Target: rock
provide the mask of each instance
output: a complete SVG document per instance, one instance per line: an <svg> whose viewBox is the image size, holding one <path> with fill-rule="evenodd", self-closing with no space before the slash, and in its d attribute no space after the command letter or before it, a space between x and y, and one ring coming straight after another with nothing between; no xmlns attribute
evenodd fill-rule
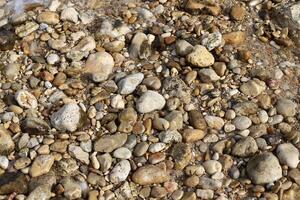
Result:
<svg viewBox="0 0 300 200"><path fill-rule="evenodd" d="M170 112L167 116L166 114L165 118L168 122L169 120L169 130L177 130L182 129L183 125L183 117L181 112L179 111L174 111Z"/></svg>
<svg viewBox="0 0 300 200"><path fill-rule="evenodd" d="M214 191L209 189L205 190L201 189L197 189L196 193L198 198L205 200L209 199L213 199L214 197Z"/></svg>
<svg viewBox="0 0 300 200"><path fill-rule="evenodd" d="M149 147L148 151L152 153L156 153L161 151L165 149L167 145L166 144L166 143L159 142L157 143L151 144Z"/></svg>
<svg viewBox="0 0 300 200"><path fill-rule="evenodd" d="M45 199L50 199L52 195L51 190L51 188L47 185L40 185L34 189L28 196L26 199L26 200L30 200Z"/></svg>
<svg viewBox="0 0 300 200"><path fill-rule="evenodd" d="M47 63L51 65L53 65L59 62L60 58L59 57L57 54L49 54L47 57Z"/></svg>
<svg viewBox="0 0 300 200"><path fill-rule="evenodd" d="M192 155L191 153L191 149L189 145L184 143L178 143L173 146L171 154L174 160L175 166L175 167L177 170L181 170L185 168L189 163L191 159Z"/></svg>
<svg viewBox="0 0 300 200"><path fill-rule="evenodd" d="M98 152L105 152L109 153L122 146L126 143L127 138L127 134L119 133L121 134L107 135L106 135L97 140L96 141L94 144L94 150Z"/></svg>
<svg viewBox="0 0 300 200"><path fill-rule="evenodd" d="M189 53L186 58L188 62L195 66L196 67L207 67L214 64L215 60L213 55L203 46L199 45L196 45L194 48L193 52Z"/></svg>
<svg viewBox="0 0 300 200"><path fill-rule="evenodd" d="M28 35L37 30L38 30L39 26L37 23L30 21L29 21L24 24L20 26L16 27L15 32L20 38L22 38Z"/></svg>
<svg viewBox="0 0 300 200"><path fill-rule="evenodd" d="M136 105L137 110L141 113L148 113L157 110L161 110L164 106L166 102L163 96L157 92L156 91L148 90L147 92L143 93L141 97L137 100Z"/></svg>
<svg viewBox="0 0 300 200"><path fill-rule="evenodd" d="M291 168L295 168L298 166L299 162L299 152L298 150L293 144L289 143L286 143L278 145L277 150L276 149L277 156L281 164L286 165Z"/></svg>
<svg viewBox="0 0 300 200"><path fill-rule="evenodd" d="M76 199L81 198L82 194L82 190L80 184L72 178L70 177L66 177L61 181L64 189L63 193L66 198L72 200L72 199Z"/></svg>
<svg viewBox="0 0 300 200"><path fill-rule="evenodd" d="M224 124L225 124L223 119L219 117L208 115L204 117L208 126L211 128L218 130L221 130L223 128Z"/></svg>
<svg viewBox="0 0 300 200"><path fill-rule="evenodd" d="M29 179L27 176L20 172L6 172L0 176L0 194L2 195L7 194L7 195L15 192L19 194L23 194L27 193L28 189L28 185Z"/></svg>
<svg viewBox="0 0 300 200"><path fill-rule="evenodd" d="M139 168L133 173L132 177L132 181L140 185L147 185L164 183L170 179L169 175L166 170L164 170L154 165L146 165L144 166Z"/></svg>
<svg viewBox="0 0 300 200"><path fill-rule="evenodd" d="M81 112L82 112L80 107L75 103L70 103L66 104L51 116L51 124L57 129L61 131L68 131L72 132L76 131L76 129L80 127L82 122L81 120L82 116Z"/></svg>
<svg viewBox="0 0 300 200"><path fill-rule="evenodd" d="M103 172L109 171L107 170L111 167L112 163L112 158L109 153L104 153L106 154L98 155L97 158L100 164L100 170Z"/></svg>
<svg viewBox="0 0 300 200"><path fill-rule="evenodd" d="M180 133L176 130L166 130L168 131L163 131L159 133L159 138L161 142L165 143L180 142L182 141L182 137Z"/></svg>
<svg viewBox="0 0 300 200"><path fill-rule="evenodd" d="M59 51L60 50L64 48L64 46L65 48L67 44L66 44L65 40L61 39L54 39L50 38L48 41L49 48L50 46L51 48Z"/></svg>
<svg viewBox="0 0 300 200"><path fill-rule="evenodd" d="M16 79L19 74L20 69L20 65L16 63L9 63L11 64L7 64L4 68L3 73L5 77L9 80L11 80L11 81Z"/></svg>
<svg viewBox="0 0 300 200"><path fill-rule="evenodd" d="M131 156L131 152L128 148L122 147L121 147L117 149L113 152L113 156L116 158L123 159L129 159Z"/></svg>
<svg viewBox="0 0 300 200"><path fill-rule="evenodd" d="M233 106L233 108L237 115L244 115L255 114L258 110L258 105L255 103L251 101L242 101L244 102L237 103L237 104Z"/></svg>
<svg viewBox="0 0 300 200"><path fill-rule="evenodd" d="M144 78L144 74L142 73L135 73L137 74L132 74L125 77L118 82L119 93L123 95L125 94L126 95L130 94L135 91L136 87L142 82Z"/></svg>
<svg viewBox="0 0 300 200"><path fill-rule="evenodd" d="M225 40L225 44L234 45L240 45L244 43L246 39L246 33L241 31L239 31L235 32L227 33L223 35L223 39Z"/></svg>
<svg viewBox="0 0 300 200"><path fill-rule="evenodd" d="M201 40L201 44L207 48L208 50L209 51L210 51L216 48L221 46L223 42L222 35L220 32L213 32L215 33L208 34L203 36L203 39Z"/></svg>
<svg viewBox="0 0 300 200"><path fill-rule="evenodd" d="M220 180L216 180L202 176L199 180L199 182L198 186L201 188L205 189L216 190L222 187L222 182Z"/></svg>
<svg viewBox="0 0 300 200"><path fill-rule="evenodd" d="M93 37L89 36L87 36L80 40L80 42L71 50L77 52L75 51L88 52L94 50L96 47L96 43Z"/></svg>
<svg viewBox="0 0 300 200"><path fill-rule="evenodd" d="M147 36L143 33L139 32L135 34L131 42L131 44L129 48L129 53L132 58L136 58L141 57L143 50L143 46L145 45L142 45L148 42Z"/></svg>
<svg viewBox="0 0 300 200"><path fill-rule="evenodd" d="M213 160L209 160L207 161L206 161L202 164L206 172L207 173L211 175L215 174L215 173L223 171L222 170L222 165L219 161Z"/></svg>
<svg viewBox="0 0 300 200"><path fill-rule="evenodd" d="M240 89L242 93L248 96L255 97L259 95L266 89L266 85L265 82L261 81L258 79L254 79L252 80L247 81L249 82L243 83L240 87Z"/></svg>
<svg viewBox="0 0 300 200"><path fill-rule="evenodd" d="M167 130L170 126L170 125L169 121L163 118L155 118L153 121L153 126L155 129L163 131L163 130Z"/></svg>
<svg viewBox="0 0 300 200"><path fill-rule="evenodd" d="M31 162L30 158L24 157L22 158L20 158L15 161L14 166L17 170L22 169L30 165L31 163Z"/></svg>
<svg viewBox="0 0 300 200"><path fill-rule="evenodd" d="M25 90L18 90L20 91L16 92L15 97L16 100L20 106L24 108L33 109L37 108L38 104L37 99L29 92Z"/></svg>
<svg viewBox="0 0 300 200"><path fill-rule="evenodd" d="M180 99L183 103L189 103L191 100L191 89L187 86L185 82L177 76L175 77L167 77L163 82L163 94L167 94L172 97L176 97Z"/></svg>
<svg viewBox="0 0 300 200"><path fill-rule="evenodd" d="M72 144L73 145L69 145L68 149L70 156L71 156L82 162L83 162L83 163L88 165L90 163L89 158L89 154L87 152L83 151L81 147L77 146L76 146Z"/></svg>
<svg viewBox="0 0 300 200"><path fill-rule="evenodd" d="M255 185L256 184L264 184L271 183L275 181L276 181L282 177L282 170L278 160L272 153L266 152L253 157L253 158L248 161L247 168L246 167L247 171L249 177Z"/></svg>
<svg viewBox="0 0 300 200"><path fill-rule="evenodd" d="M127 160L123 160L121 161L115 165L115 166L112 170L110 176L110 181L113 183L121 183L119 182L125 181L129 174L131 170L131 166L129 161Z"/></svg>
<svg viewBox="0 0 300 200"><path fill-rule="evenodd" d="M37 17L37 21L40 23L45 23L50 25L54 25L59 23L59 15L57 13L49 11L44 12L40 13Z"/></svg>
<svg viewBox="0 0 300 200"><path fill-rule="evenodd" d="M118 128L118 131L128 133L132 131L133 129L133 125L136 123L137 119L137 112L131 107L129 107L125 109L119 114L118 118L120 122L120 124Z"/></svg>
<svg viewBox="0 0 300 200"><path fill-rule="evenodd" d="M8 158L5 156L0 156L0 168L4 169L4 170L8 168L9 162Z"/></svg>
<svg viewBox="0 0 300 200"><path fill-rule="evenodd" d="M204 138L206 134L206 132L202 130L198 129L185 129L182 134L182 136L185 142L190 143L196 142Z"/></svg>
<svg viewBox="0 0 300 200"><path fill-rule="evenodd" d="M243 6L239 5L234 5L231 9L230 14L233 19L238 21L242 21L245 17L246 13L246 9Z"/></svg>
<svg viewBox="0 0 300 200"><path fill-rule="evenodd" d="M109 53L105 52L96 52L98 53L90 54L86 62L85 67L85 73L87 73L94 82L101 82L107 79L110 74L112 73L114 65L114 60L112 56Z"/></svg>
<svg viewBox="0 0 300 200"><path fill-rule="evenodd" d="M7 155L9 154L14 150L15 146L13 139L12 141L11 133L2 126L0 126L0 154L3 155Z"/></svg>
<svg viewBox="0 0 300 200"><path fill-rule="evenodd" d="M232 150L232 154L236 156L242 157L246 157L250 156L254 154L258 151L258 147L256 142L253 138L249 136L249 137L244 138L239 140L233 147Z"/></svg>
<svg viewBox="0 0 300 200"><path fill-rule="evenodd" d="M42 119L34 117L27 117L24 121L23 119L22 125L21 127L24 132L31 134L42 135L49 134L50 126Z"/></svg>
<svg viewBox="0 0 300 200"><path fill-rule="evenodd" d="M234 126L235 124L236 129L240 130L244 130L248 128L252 125L252 123L251 119L247 118L249 117L243 116L240 116L236 117L233 121Z"/></svg>
<svg viewBox="0 0 300 200"><path fill-rule="evenodd" d="M199 73L200 80L205 83L209 83L214 82L219 80L220 78L213 69L207 68L209 69L203 69L199 70L198 75Z"/></svg>
<svg viewBox="0 0 300 200"><path fill-rule="evenodd" d="M189 121L190 125L194 127L195 129L199 129L204 130L207 128L207 124L206 121L203 116L201 112L197 110L191 110L188 115L189 117Z"/></svg>
<svg viewBox="0 0 300 200"><path fill-rule="evenodd" d="M118 95L114 95L111 100L111 105L113 108L120 109L124 109L125 107L125 102L122 97L121 95L117 94Z"/></svg>
<svg viewBox="0 0 300 200"><path fill-rule="evenodd" d="M283 98L283 99L278 100L277 104L276 105L276 109L278 113L284 115L282 116L289 117L294 116L297 112L297 104L292 101L293 100Z"/></svg>
<svg viewBox="0 0 300 200"><path fill-rule="evenodd" d="M291 188L287 190L285 190L283 194L282 199L287 200L295 200L300 198L300 188L297 184L293 184Z"/></svg>
<svg viewBox="0 0 300 200"><path fill-rule="evenodd" d="M78 21L78 17L79 13L73 8L71 7L67 7L69 8L65 8L61 13L60 19L63 21L69 21L75 23L79 22Z"/></svg>
<svg viewBox="0 0 300 200"><path fill-rule="evenodd" d="M143 84L145 85L149 88L155 90L157 90L161 88L161 80L157 77L148 77L143 80Z"/></svg>
<svg viewBox="0 0 300 200"><path fill-rule="evenodd" d="M192 52L193 50L193 46L191 44L184 40L180 40L176 41L176 50L177 54L179 54L181 56L185 56Z"/></svg>
<svg viewBox="0 0 300 200"><path fill-rule="evenodd" d="M116 40L117 41L108 42L103 45L105 46L103 46L106 51L111 52L119 52L125 47L125 43L124 41L120 41Z"/></svg>
<svg viewBox="0 0 300 200"><path fill-rule="evenodd" d="M32 177L35 177L40 176L49 172L51 168L54 163L54 157L51 155L38 155L40 156L36 157L32 164L30 169L29 172Z"/></svg>

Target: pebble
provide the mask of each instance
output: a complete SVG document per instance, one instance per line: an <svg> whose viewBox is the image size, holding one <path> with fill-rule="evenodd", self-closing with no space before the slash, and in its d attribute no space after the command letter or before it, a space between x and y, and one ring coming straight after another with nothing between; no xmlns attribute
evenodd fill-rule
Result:
<svg viewBox="0 0 300 200"><path fill-rule="evenodd" d="M127 160L123 160L121 161L115 165L115 166L112 170L110 174L110 181L113 183L121 183L119 182L125 181L129 174L131 170L130 162Z"/></svg>
<svg viewBox="0 0 300 200"><path fill-rule="evenodd" d="M116 158L123 159L129 159L131 156L131 151L128 149L124 147L121 147L117 149L113 152L113 156Z"/></svg>
<svg viewBox="0 0 300 200"><path fill-rule="evenodd" d="M221 172L222 168L222 164L219 162L215 160L208 160L210 161L206 161L202 164L206 172L207 173L211 175L212 175L218 172Z"/></svg>
<svg viewBox="0 0 300 200"><path fill-rule="evenodd" d="M115 63L113 58L109 53L105 52L96 52L98 53L90 54L86 62L85 67L85 71L90 77L94 82L101 82L108 79L108 76L112 73L113 69Z"/></svg>
<svg viewBox="0 0 300 200"><path fill-rule="evenodd" d="M144 77L143 73L135 73L137 74L132 74L125 77L118 82L119 93L123 95L127 95L130 94L135 91L136 87L143 81Z"/></svg>
<svg viewBox="0 0 300 200"><path fill-rule="evenodd" d="M96 141L94 144L94 150L98 152L104 152L109 153L120 147L124 145L127 139L127 135L122 133L118 134L110 135L106 135L97 140Z"/></svg>
<svg viewBox="0 0 300 200"><path fill-rule="evenodd" d="M37 108L38 104L36 97L29 92L25 90L18 90L20 91L16 92L15 97L16 100L21 107L29 109L33 109Z"/></svg>
<svg viewBox="0 0 300 200"><path fill-rule="evenodd" d="M8 158L5 156L0 156L0 168L4 169L4 170L8 168L9 162Z"/></svg>
<svg viewBox="0 0 300 200"><path fill-rule="evenodd" d="M291 168L295 168L298 166L299 162L299 152L298 150L293 144L289 143L286 143L278 145L277 150L276 149L277 156L281 164L286 165Z"/></svg>
<svg viewBox="0 0 300 200"><path fill-rule="evenodd" d="M177 40L176 43L176 50L177 54L179 54L181 56L185 56L191 53L193 50L194 49L192 45L186 41L184 40Z"/></svg>
<svg viewBox="0 0 300 200"><path fill-rule="evenodd" d="M206 136L207 133L205 131L198 129L187 129L183 130L182 136L185 142L189 143L193 143L198 141L202 139Z"/></svg>
<svg viewBox="0 0 300 200"><path fill-rule="evenodd" d="M248 161L247 168L246 167L247 171L249 177L255 185L256 184L267 184L276 181L282 177L282 169L277 158L271 153L267 152L265 152L253 157L253 158Z"/></svg>
<svg viewBox="0 0 300 200"><path fill-rule="evenodd" d="M202 189L197 189L196 193L198 198L206 200L207 199L213 199L214 197L214 191L209 189L204 190Z"/></svg>
<svg viewBox="0 0 300 200"><path fill-rule="evenodd" d="M201 112L197 110L193 110L191 111L190 111L188 115L189 117L189 122L191 126L192 126L196 129L198 129L205 130L207 126L206 120L204 118Z"/></svg>
<svg viewBox="0 0 300 200"><path fill-rule="evenodd" d="M132 178L133 182L140 185L146 185L163 183L169 180L169 174L164 170L154 165L146 165L144 166L139 168L133 173Z"/></svg>
<svg viewBox="0 0 300 200"><path fill-rule="evenodd" d="M135 34L131 42L131 44L129 48L129 53L132 58L137 58L142 56L143 50L143 46L146 46L142 44L146 44L148 39L147 40L147 36L143 33L139 32Z"/></svg>
<svg viewBox="0 0 300 200"><path fill-rule="evenodd" d="M293 100L287 99L282 99L278 100L278 101L276 105L276 109L278 113L286 117L290 117L295 115L297 112L297 104L292 101Z"/></svg>
<svg viewBox="0 0 300 200"><path fill-rule="evenodd" d="M240 139L233 147L232 150L232 154L236 156L242 157L246 157L250 156L254 154L258 151L258 147L256 142L253 137L248 136L248 137Z"/></svg>
<svg viewBox="0 0 300 200"><path fill-rule="evenodd" d="M182 136L178 131L174 130L166 130L168 131L163 131L159 133L159 138L161 142L166 143L178 142L182 141Z"/></svg>
<svg viewBox="0 0 300 200"><path fill-rule="evenodd" d="M211 128L218 130L221 130L223 127L225 123L223 119L221 118L220 117L207 115L207 116L204 117L208 126Z"/></svg>
<svg viewBox="0 0 300 200"><path fill-rule="evenodd" d="M117 94L113 96L111 100L111 106L114 108L120 109L124 109L125 107L125 102L121 95Z"/></svg>
<svg viewBox="0 0 300 200"><path fill-rule="evenodd" d="M233 124L235 125L236 129L241 130L245 130L251 126L252 124L251 118L250 120L248 117L244 116L239 116L237 117L233 120Z"/></svg>
<svg viewBox="0 0 300 200"><path fill-rule="evenodd" d="M139 113L148 113L157 110L161 110L165 105L166 101L162 95L155 91L149 90L147 92L143 93L137 101L136 103L136 107Z"/></svg>
<svg viewBox="0 0 300 200"><path fill-rule="evenodd" d="M208 83L218 81L220 78L213 69L209 69L210 68L206 69L203 69L199 70L198 74L200 78L201 81L205 83Z"/></svg>
<svg viewBox="0 0 300 200"><path fill-rule="evenodd" d="M110 154L108 153L104 153L106 154L98 155L97 158L100 164L100 170L103 172L107 172L110 167L111 167L112 163L112 158Z"/></svg>
<svg viewBox="0 0 300 200"><path fill-rule="evenodd" d="M139 143L136 145L133 153L135 154L133 155L140 157L138 156L142 156L148 151L149 145L147 142L143 142Z"/></svg>
<svg viewBox="0 0 300 200"><path fill-rule="evenodd" d="M31 166L29 172L32 177L36 177L40 176L49 172L51 168L54 163L54 157L51 155L38 155L40 156L36 157Z"/></svg>
<svg viewBox="0 0 300 200"><path fill-rule="evenodd" d="M200 45L196 45L194 48L193 52L189 53L186 58L188 59L186 60L194 66L197 67L207 67L213 65L215 61L213 56L205 47Z"/></svg>
<svg viewBox="0 0 300 200"><path fill-rule="evenodd" d="M251 80L245 83L240 86L240 89L242 93L248 96L255 97L259 95L264 91L265 91L266 87L266 86L265 82L261 81L257 79L253 79L255 80Z"/></svg>
<svg viewBox="0 0 300 200"><path fill-rule="evenodd" d="M11 64L7 64L4 68L4 69L3 73L5 77L9 80L14 80L18 77L20 70L20 65L16 63L9 63Z"/></svg>
<svg viewBox="0 0 300 200"><path fill-rule="evenodd" d="M7 155L13 151L15 147L14 141L12 139L10 131L9 131L3 127L1 125L0 127L0 154L3 155Z"/></svg>
<svg viewBox="0 0 300 200"><path fill-rule="evenodd" d="M216 48L221 46L223 42L222 38L222 34L219 32L215 32L204 36L202 40L201 39L201 44L207 48L208 50L209 51L210 51Z"/></svg>
<svg viewBox="0 0 300 200"><path fill-rule="evenodd" d="M40 13L37 17L37 21L40 23L45 23L50 25L54 25L59 23L59 15L57 13L49 11L44 12Z"/></svg>
<svg viewBox="0 0 300 200"><path fill-rule="evenodd" d="M90 162L89 158L89 154L87 152L83 151L83 149L81 147L73 145L72 143L70 146L69 144L68 150L70 155L80 161L83 162L83 163L88 165Z"/></svg>
<svg viewBox="0 0 300 200"><path fill-rule="evenodd" d="M235 20L240 21L244 20L246 14L246 10L243 6L239 5L236 5L232 7L230 13L231 17Z"/></svg>
<svg viewBox="0 0 300 200"><path fill-rule="evenodd" d="M61 131L68 131L72 132L76 131L79 126L80 126L81 120L81 109L77 104L73 103L68 103L70 104L66 104L51 116L51 124L57 129Z"/></svg>
<svg viewBox="0 0 300 200"><path fill-rule="evenodd" d="M79 22L78 21L78 17L79 13L77 12L75 8L69 7L67 8L65 8L61 13L60 19L63 21L69 21L75 23Z"/></svg>

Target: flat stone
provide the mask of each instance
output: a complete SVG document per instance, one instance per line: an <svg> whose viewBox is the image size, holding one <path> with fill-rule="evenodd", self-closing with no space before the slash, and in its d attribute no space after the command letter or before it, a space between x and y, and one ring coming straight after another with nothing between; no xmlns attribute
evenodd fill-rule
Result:
<svg viewBox="0 0 300 200"><path fill-rule="evenodd" d="M126 143L127 138L127 134L125 134L119 133L121 134L110 135L106 135L97 140L96 141L94 144L94 150L98 152L105 152L109 153L122 146Z"/></svg>
<svg viewBox="0 0 300 200"><path fill-rule="evenodd" d="M129 159L131 156L132 155L130 150L129 149L124 147L121 147L117 149L113 152L113 156L116 158L123 159Z"/></svg>
<svg viewBox="0 0 300 200"><path fill-rule="evenodd" d="M72 144L73 145L69 145L68 150L70 155L80 161L83 162L83 163L88 165L90 162L89 157L89 153L85 152L81 147L77 146L76 146Z"/></svg>
<svg viewBox="0 0 300 200"><path fill-rule="evenodd" d="M190 143L196 142L204 138L206 134L206 132L202 130L198 129L184 129L182 135L185 142Z"/></svg>
<svg viewBox="0 0 300 200"><path fill-rule="evenodd" d="M87 52L94 50L96 47L96 43L93 37L89 36L87 36L80 40L78 44L72 49L72 51L76 51Z"/></svg>
<svg viewBox="0 0 300 200"><path fill-rule="evenodd" d="M37 17L37 21L40 23L45 23L50 25L54 25L59 23L59 15L57 13L49 11L44 12L40 13Z"/></svg>
<svg viewBox="0 0 300 200"><path fill-rule="evenodd" d="M199 73L200 80L205 83L208 83L218 81L220 78L213 69L207 68L209 69L203 69L199 70L198 75Z"/></svg>
<svg viewBox="0 0 300 200"><path fill-rule="evenodd" d="M289 117L294 116L297 112L297 104L293 102L293 101L289 99L283 98L284 99L279 99L276 105L276 109L278 113L284 115L282 116Z"/></svg>

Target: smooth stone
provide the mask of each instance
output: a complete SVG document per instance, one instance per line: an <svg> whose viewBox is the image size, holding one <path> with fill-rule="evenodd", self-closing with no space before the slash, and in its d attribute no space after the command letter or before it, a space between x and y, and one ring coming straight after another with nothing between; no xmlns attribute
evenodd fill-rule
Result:
<svg viewBox="0 0 300 200"><path fill-rule="evenodd" d="M50 127L47 123L47 122L40 118L32 117L27 117L26 119L22 121L22 125L21 127L23 131L27 133L32 134L40 135L49 134Z"/></svg>
<svg viewBox="0 0 300 200"><path fill-rule="evenodd" d="M184 40L180 40L176 41L176 50L177 54L179 54L181 56L185 56L192 52L193 50L193 46L191 44Z"/></svg>
<svg viewBox="0 0 300 200"><path fill-rule="evenodd" d="M111 167L112 163L112 158L110 154L108 153L104 153L106 154L98 155L97 158L98 159L100 166L100 170L103 172L109 171L107 170Z"/></svg>
<svg viewBox="0 0 300 200"><path fill-rule="evenodd" d="M14 150L15 146L14 141L12 139L10 131L6 130L3 126L0 126L0 154L3 155L7 155L9 154Z"/></svg>
<svg viewBox="0 0 300 200"><path fill-rule="evenodd" d="M138 58L141 54L142 44L148 41L147 36L143 33L139 32L135 34L131 42L131 44L129 48L129 51L130 57L134 58Z"/></svg>
<svg viewBox="0 0 300 200"><path fill-rule="evenodd" d="M144 78L144 74L142 73L135 73L137 74L132 74L125 77L118 82L119 93L123 95L127 95L130 94L135 91L136 87L142 82Z"/></svg>
<svg viewBox="0 0 300 200"><path fill-rule="evenodd" d="M235 143L232 149L232 155L242 157L247 157L254 154L258 151L258 147L256 142L253 138L249 136L249 137L244 138L240 139L236 144Z"/></svg>
<svg viewBox="0 0 300 200"><path fill-rule="evenodd" d="M121 147L117 149L113 152L113 156L116 158L123 159L129 159L131 156L131 152L128 148L122 147Z"/></svg>
<svg viewBox="0 0 300 200"><path fill-rule="evenodd" d="M184 131L183 129L182 135L185 142L190 143L196 142L204 138L207 133L205 131L198 129L185 129Z"/></svg>
<svg viewBox="0 0 300 200"><path fill-rule="evenodd" d="M219 117L215 116L207 115L203 118L205 118L206 122L209 127L217 130L221 130L223 127L225 123L223 119Z"/></svg>
<svg viewBox="0 0 300 200"><path fill-rule="evenodd" d="M156 91L148 90L147 92L143 93L137 101L136 103L136 107L139 113L148 113L157 110L161 110L165 105L166 101L164 97Z"/></svg>
<svg viewBox="0 0 300 200"><path fill-rule="evenodd" d="M146 165L139 168L133 173L132 177L132 181L140 185L147 185L163 183L169 180L169 174L164 170L154 165Z"/></svg>
<svg viewBox="0 0 300 200"><path fill-rule="evenodd" d="M221 172L222 170L222 165L219 161L213 160L207 160L209 161L205 161L202 165L204 168L206 172L207 173L211 175L216 174L214 173Z"/></svg>
<svg viewBox="0 0 300 200"><path fill-rule="evenodd" d="M40 23L44 23L52 25L58 24L59 22L59 16L58 14L54 12L47 11L45 12L40 13L37 17L37 21Z"/></svg>
<svg viewBox="0 0 300 200"><path fill-rule="evenodd" d="M198 75L199 73L200 80L205 83L209 83L217 81L220 79L220 75L219 77L216 72L212 69L208 68L209 69L203 69L199 70Z"/></svg>
<svg viewBox="0 0 300 200"><path fill-rule="evenodd" d="M30 169L29 172L32 177L35 177L40 176L49 172L51 168L54 163L54 157L51 155L38 155L40 156L36 157L32 164Z"/></svg>
<svg viewBox="0 0 300 200"><path fill-rule="evenodd" d="M189 124L195 128L195 129L199 129L204 130L207 128L207 124L205 119L204 118L202 114L203 113L197 110L193 110L188 113L189 119Z"/></svg>
<svg viewBox="0 0 300 200"><path fill-rule="evenodd" d="M159 136L160 141L164 143L181 142L182 140L182 135L176 130L168 130L160 132L158 138Z"/></svg>
<svg viewBox="0 0 300 200"><path fill-rule="evenodd" d="M259 95L264 91L265 91L266 87L266 86L265 82L261 81L258 79L254 79L252 80L247 81L249 82L243 83L240 87L240 89L242 93L248 96L255 97Z"/></svg>
<svg viewBox="0 0 300 200"><path fill-rule="evenodd" d="M200 45L196 45L194 48L193 52L189 53L186 58L187 58L187 61L196 67L201 67L199 68L206 67L213 65L215 61L214 57L204 46Z"/></svg>
<svg viewBox="0 0 300 200"><path fill-rule="evenodd" d="M9 63L11 64L7 64L4 68L3 73L5 77L9 80L15 80L19 74L20 69L20 65L17 63Z"/></svg>
<svg viewBox="0 0 300 200"><path fill-rule="evenodd" d="M245 116L240 116L236 117L233 121L233 125L234 124L236 129L240 130L244 130L248 128L252 125L252 123L251 119Z"/></svg>
<svg viewBox="0 0 300 200"><path fill-rule="evenodd" d="M16 92L15 97L16 100L20 106L24 108L33 109L37 108L38 104L36 97L29 92L25 90L18 90L20 91Z"/></svg>
<svg viewBox="0 0 300 200"><path fill-rule="evenodd" d="M119 133L121 134L107 135L106 135L97 140L96 141L94 144L94 150L98 152L102 152L109 153L122 146L126 143L127 138L127 134Z"/></svg>
<svg viewBox="0 0 300 200"><path fill-rule="evenodd" d="M79 13L74 9L76 8L69 7L67 8L65 8L61 13L60 19L63 21L69 21L75 23L79 22L78 21L78 17Z"/></svg>
<svg viewBox="0 0 300 200"><path fill-rule="evenodd" d="M70 146L69 144L68 150L70 155L78 160L83 163L88 165L90 162L89 158L89 154L87 152L83 151L84 150L80 147L73 144L71 144Z"/></svg>
<svg viewBox="0 0 300 200"><path fill-rule="evenodd" d="M297 112L297 104L292 101L293 100L288 99L284 99L286 98L282 99L278 100L278 101L276 105L276 109L278 113L286 117L290 117L294 116Z"/></svg>
<svg viewBox="0 0 300 200"><path fill-rule="evenodd" d="M299 162L299 151L293 144L289 143L286 143L278 145L277 150L276 149L277 156L281 164L289 166L291 168L295 168L298 166Z"/></svg>

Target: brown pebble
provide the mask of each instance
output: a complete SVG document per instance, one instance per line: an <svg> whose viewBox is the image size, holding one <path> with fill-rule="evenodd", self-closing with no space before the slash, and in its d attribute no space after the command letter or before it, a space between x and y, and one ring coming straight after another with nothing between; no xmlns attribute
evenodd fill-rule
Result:
<svg viewBox="0 0 300 200"><path fill-rule="evenodd" d="M232 7L231 10L230 14L233 19L238 21L242 21L245 17L246 13L246 9L242 6L240 5L236 5Z"/></svg>

